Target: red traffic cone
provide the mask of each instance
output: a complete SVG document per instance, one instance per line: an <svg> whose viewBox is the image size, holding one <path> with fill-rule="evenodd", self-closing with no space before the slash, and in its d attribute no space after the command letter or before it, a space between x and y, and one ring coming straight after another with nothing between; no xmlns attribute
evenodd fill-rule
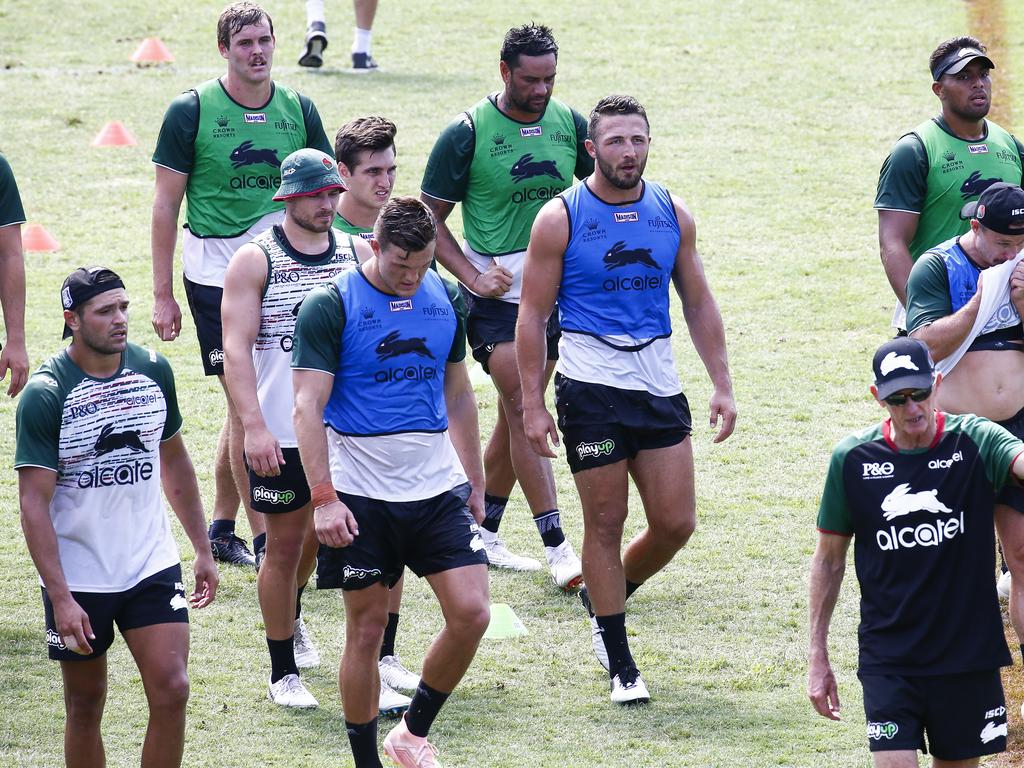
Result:
<svg viewBox="0 0 1024 768"><path fill-rule="evenodd" d="M164 43L157 37L151 37L143 40L131 57L131 61L139 64L150 63L166 63L174 61L174 57Z"/></svg>
<svg viewBox="0 0 1024 768"><path fill-rule="evenodd" d="M26 224L22 232L22 243L24 251L39 252L51 252L59 250L60 246L58 242L42 225L36 224Z"/></svg>
<svg viewBox="0 0 1024 768"><path fill-rule="evenodd" d="M106 123L90 144L94 147L117 146L134 146L138 143L121 121L111 121Z"/></svg>

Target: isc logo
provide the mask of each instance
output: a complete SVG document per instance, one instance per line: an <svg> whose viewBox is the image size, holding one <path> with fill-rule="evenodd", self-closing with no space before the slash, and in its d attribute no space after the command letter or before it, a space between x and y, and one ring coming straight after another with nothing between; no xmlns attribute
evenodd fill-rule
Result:
<svg viewBox="0 0 1024 768"><path fill-rule="evenodd" d="M863 471L862 478L888 478L893 476L894 466L891 462L882 462L880 463L863 463L862 466Z"/></svg>

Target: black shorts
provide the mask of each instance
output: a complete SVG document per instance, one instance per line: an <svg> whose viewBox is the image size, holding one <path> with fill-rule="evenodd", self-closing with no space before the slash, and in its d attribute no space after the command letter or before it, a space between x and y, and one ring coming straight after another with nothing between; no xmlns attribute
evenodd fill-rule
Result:
<svg viewBox="0 0 1024 768"><path fill-rule="evenodd" d="M467 483L429 499L411 502L386 502L339 492L338 496L350 509L357 521L359 534L349 546L342 548L321 546L318 554L317 585L320 589L341 588L345 590L359 590L382 581L389 589L397 582L405 566L421 577L469 565L487 565L488 561L474 520L466 504L471 488Z"/></svg>
<svg viewBox="0 0 1024 768"><path fill-rule="evenodd" d="M1005 751L1006 746L1007 722L1004 696L999 669L935 676L859 675L863 688L870 751L920 750L940 760L957 761Z"/></svg>
<svg viewBox="0 0 1024 768"><path fill-rule="evenodd" d="M462 292L468 310L467 325L467 339L470 345L474 359L480 363L485 372L490 373L488 362L491 354L498 343L514 342L516 325L520 306L516 303L475 296L463 287ZM558 360L558 343L561 336L557 307L549 319L546 330L547 344L547 360Z"/></svg>
<svg viewBox="0 0 1024 768"><path fill-rule="evenodd" d="M53 607L45 588L41 588L45 617L48 652L50 660L72 661L96 658L104 654L113 643L115 623L122 634L126 631L152 625L166 623L188 623L188 603L185 593L180 564L176 564L144 579L126 591L109 593L83 592L71 592L72 596L88 616L95 638L89 641L94 653L88 655L77 654L67 648L57 630Z"/></svg>
<svg viewBox="0 0 1024 768"><path fill-rule="evenodd" d="M250 468L246 459L250 491L250 498L252 509L264 514L275 514L291 512L306 506L311 501L311 494L301 462L298 448L281 448L286 463L280 467L281 474L277 476L261 477Z"/></svg>
<svg viewBox="0 0 1024 768"><path fill-rule="evenodd" d="M195 283L187 278L183 278L185 292L196 329L202 357L204 372L207 376L224 375L224 360L222 332L221 307L223 288Z"/></svg>
<svg viewBox="0 0 1024 768"><path fill-rule="evenodd" d="M559 429L562 433L568 464L573 474L635 457L639 451L670 447L684 441L692 431L691 417L686 397L682 393L668 397L655 396L643 391L621 389L574 380L556 372L555 379L555 398Z"/></svg>

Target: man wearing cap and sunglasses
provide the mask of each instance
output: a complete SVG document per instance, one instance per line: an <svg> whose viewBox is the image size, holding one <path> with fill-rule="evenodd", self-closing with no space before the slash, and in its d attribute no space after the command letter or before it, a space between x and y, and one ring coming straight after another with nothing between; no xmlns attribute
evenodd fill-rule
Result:
<svg viewBox="0 0 1024 768"><path fill-rule="evenodd" d="M899 302L893 320L894 327L905 329L906 284L913 264L930 247L967 231L968 225L959 216L962 205L975 200L991 184L1001 181L1021 184L1024 147L1014 136L986 118L991 105L991 70L996 68L982 43L974 37L960 36L941 42L928 60L933 79L932 90L941 103L940 114L924 122L900 138L881 167L874 206L877 210L880 253L886 275Z"/></svg>
<svg viewBox="0 0 1024 768"><path fill-rule="evenodd" d="M171 369L163 357L127 342L128 300L122 280L109 269L93 267L76 269L64 282L61 294L68 347L45 362L31 378L18 403L15 466L18 471L22 528L41 581L49 657L61 663L66 716L64 741L66 766L103 766L105 762L100 726L107 690L107 654L117 625L138 666L149 704L149 721L141 758L142 766L181 765L189 684L186 668L189 647L188 604L198 609L213 601L219 579L207 538L201 498L193 467L180 433L182 423ZM179 556L164 507L161 486L195 551L193 592L186 600Z"/></svg>
<svg viewBox="0 0 1024 768"><path fill-rule="evenodd" d="M898 338L883 344L874 355L872 394L888 415L882 422L845 438L833 451L818 515L818 541L810 572L810 638L808 694L817 712L828 719L840 719L838 684L829 661L827 639L829 626L841 587L849 545L856 536L854 558L861 595L858 674L863 687L868 739L875 766L917 768L917 749L932 753L934 767L977 766L979 757L1006 749L1007 721L999 668L1011 664L994 587L993 517L1006 546L1021 546L1017 512L994 501L1010 478L1024 479L1024 444L1000 426L978 416L948 414L936 409L942 376L936 373L926 345L918 339Z"/></svg>
<svg viewBox="0 0 1024 768"><path fill-rule="evenodd" d="M285 202L285 219L239 249L231 259L225 277L222 311L225 357L225 383L244 430L244 451L249 477L250 505L265 517L267 545L257 582L271 663L268 697L277 705L302 708L315 707L318 703L299 679L299 667L319 664L319 655L308 639L297 598L316 565L317 542L313 528L309 489L301 466L292 420L293 395L290 362L297 311L309 289L329 281L358 262L353 238L331 229L336 206L343 187L335 160L321 151L308 148L290 153L281 164L282 181L273 200ZM364 259L372 255L368 244L358 243Z"/></svg>

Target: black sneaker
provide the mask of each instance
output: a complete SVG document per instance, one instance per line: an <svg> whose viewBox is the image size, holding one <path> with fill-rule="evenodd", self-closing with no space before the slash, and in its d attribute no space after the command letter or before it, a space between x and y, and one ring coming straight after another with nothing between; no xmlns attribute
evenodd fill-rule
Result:
<svg viewBox="0 0 1024 768"><path fill-rule="evenodd" d="M258 572L265 557L266 550L265 546L258 549L255 553L255 562L254 562L256 571Z"/></svg>
<svg viewBox="0 0 1024 768"><path fill-rule="evenodd" d="M256 563L256 559L249 549L245 540L232 533L210 540L212 552L214 559L224 563L254 567Z"/></svg>
<svg viewBox="0 0 1024 768"><path fill-rule="evenodd" d="M352 53L352 68L355 73L362 74L379 70L379 66L373 58L371 54L367 53Z"/></svg>
<svg viewBox="0 0 1024 768"><path fill-rule="evenodd" d="M298 62L300 66L312 68L320 68L323 63L323 52L328 46L325 23L321 21L316 21L311 23L307 29L305 43L305 49Z"/></svg>

